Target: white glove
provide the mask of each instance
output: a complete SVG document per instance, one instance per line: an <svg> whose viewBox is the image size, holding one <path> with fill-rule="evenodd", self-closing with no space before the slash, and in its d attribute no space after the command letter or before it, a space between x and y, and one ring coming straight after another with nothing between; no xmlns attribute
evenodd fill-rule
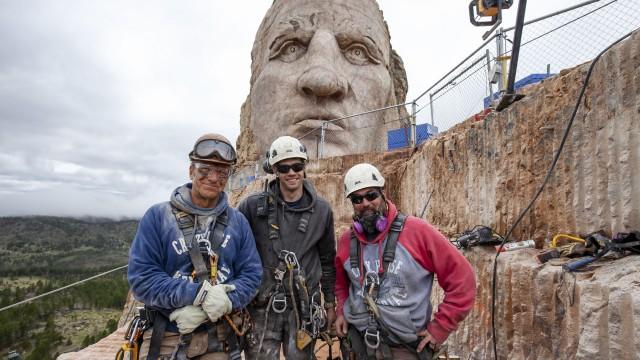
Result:
<svg viewBox="0 0 640 360"><path fill-rule="evenodd" d="M204 282L195 299L194 305L201 305L204 311L212 322L216 322L222 316L231 312L232 308L232 304L226 292L235 291L235 285L223 284L212 285L208 282Z"/></svg>
<svg viewBox="0 0 640 360"><path fill-rule="evenodd" d="M179 330L180 334L185 334L193 332L197 327L209 319L207 315L200 306L188 305L172 312L169 317L170 321L175 321Z"/></svg>

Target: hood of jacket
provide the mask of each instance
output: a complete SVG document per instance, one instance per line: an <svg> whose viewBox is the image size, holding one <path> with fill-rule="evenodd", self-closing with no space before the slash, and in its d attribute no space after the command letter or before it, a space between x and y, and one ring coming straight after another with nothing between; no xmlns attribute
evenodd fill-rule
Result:
<svg viewBox="0 0 640 360"><path fill-rule="evenodd" d="M192 183L188 183L176 188L171 194L170 199L171 204L180 210L193 215L206 216L217 216L225 211L228 206L228 197L224 191L220 192L218 202L214 208L202 208L197 206L192 203L191 193L192 187Z"/></svg>

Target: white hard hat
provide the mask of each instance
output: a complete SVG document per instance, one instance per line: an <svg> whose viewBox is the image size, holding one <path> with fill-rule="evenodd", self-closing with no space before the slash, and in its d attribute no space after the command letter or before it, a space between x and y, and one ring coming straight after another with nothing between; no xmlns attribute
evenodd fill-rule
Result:
<svg viewBox="0 0 640 360"><path fill-rule="evenodd" d="M384 187L385 179L376 167L367 163L363 163L353 166L346 174L344 180L345 196L347 197L352 193L361 189L372 187L377 187L381 188Z"/></svg>
<svg viewBox="0 0 640 360"><path fill-rule="evenodd" d="M268 162L272 166L283 160L291 158L301 158L306 161L308 158L306 149L297 138L289 136L282 136L273 141L267 154Z"/></svg>

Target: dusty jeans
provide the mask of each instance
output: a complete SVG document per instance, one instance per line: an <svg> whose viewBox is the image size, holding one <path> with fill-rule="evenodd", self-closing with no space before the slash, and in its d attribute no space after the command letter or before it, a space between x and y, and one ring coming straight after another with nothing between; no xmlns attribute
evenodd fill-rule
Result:
<svg viewBox="0 0 640 360"><path fill-rule="evenodd" d="M282 313L276 313L271 309L269 309L268 316L268 321L265 328L266 307L249 306L249 310L253 320L254 330L255 345L248 345L244 352L246 360L279 360L281 347L287 360L304 360L315 359L314 353L315 339L302 350L298 350L296 346L296 322L294 310L288 309ZM264 338L260 350L260 340L264 333Z"/></svg>
<svg viewBox="0 0 640 360"><path fill-rule="evenodd" d="M189 359L200 360L229 360L229 356L226 352L206 353L208 345L208 335L206 331L202 331L194 334L187 350L187 355ZM160 354L158 360L168 360L179 342L179 333L166 332L165 333L160 346ZM143 341L139 355L139 360L146 360L149 349L149 345L152 332L151 330L144 332Z"/></svg>

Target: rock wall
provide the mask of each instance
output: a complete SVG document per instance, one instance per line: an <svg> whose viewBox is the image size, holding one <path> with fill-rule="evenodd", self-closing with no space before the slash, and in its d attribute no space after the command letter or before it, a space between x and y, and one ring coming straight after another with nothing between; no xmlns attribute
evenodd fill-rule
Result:
<svg viewBox="0 0 640 360"><path fill-rule="evenodd" d="M504 112L491 114L481 122L467 120L411 152L407 151L337 157L313 162L307 170L319 193L333 204L338 234L350 225L351 207L342 194L342 175L353 165L360 162L370 162L380 167L387 180L389 194L404 212L420 216L429 200L424 216L445 234L452 236L477 224L487 225L504 234L535 193L547 172L574 107L589 64L585 64L525 89L526 97ZM541 249L556 232L587 233L601 229L611 234L640 228L640 34L612 49L599 60L556 168L545 190L513 234L514 239L534 239ZM534 257L539 250L530 249L501 254L498 261L496 326L499 359L638 359L640 355L640 256L632 256L617 260L602 260L585 272L574 275L561 270L562 261L540 265ZM491 337L491 313L493 249L476 248L465 253L475 269L478 282L478 296L472 312L448 341L451 352L467 359L494 358ZM435 287L434 304L442 297L441 289ZM234 193L235 200L243 197L249 190Z"/></svg>
<svg viewBox="0 0 640 360"><path fill-rule="evenodd" d="M400 201L406 209L420 208L428 192L435 189L427 214L429 220L449 233L455 233L477 224L490 225L503 234L527 204L541 183L558 147L574 106L589 64L563 71L557 76L527 89L525 98L502 113L489 115L483 122L465 121L435 140L425 144L409 162L401 187ZM516 237L533 238L540 244L556 232L586 233L601 229L611 233L640 228L640 123L639 119L640 103L640 38L637 33L633 38L614 48L602 57L597 64L556 168L544 192L516 231Z"/></svg>
<svg viewBox="0 0 640 360"><path fill-rule="evenodd" d="M501 113L490 115L479 123L469 119L415 150L338 157L312 162L307 170L319 193L333 203L338 233L350 224L351 205L344 199L342 176L353 165L360 162L370 162L380 167L387 180L389 194L404 212L420 216L427 200L426 219L451 236L477 224L489 225L502 234L525 207L544 177L574 106L589 63L525 89L527 97ZM584 233L602 229L610 233L640 229L640 41L640 33L604 54L596 67L559 162L546 189L512 236L517 239L534 238L539 249L557 232ZM497 309L498 359L640 359L640 256L631 256L617 260L605 259L583 272L575 274L562 272L561 261L539 265L534 257L538 250L528 249L503 254L498 258ZM472 312L448 341L450 351L466 359L493 358L491 338L491 312L493 249L475 248L464 253L475 268L478 284L478 295ZM104 348L95 346L78 353L66 355L65 359L97 358ZM257 180L245 189L232 194L233 202L261 188L262 182ZM436 285L432 301L436 304L443 294Z"/></svg>
<svg viewBox="0 0 640 360"><path fill-rule="evenodd" d="M479 224L490 225L503 234L525 207L543 179L559 144L589 65L585 64L528 89L527 97L502 113L492 115L482 122L465 122L423 146L409 161L401 181L399 202L404 209L419 209L428 192L435 188L427 213L428 220L450 235ZM546 189L514 234L517 239L533 238L540 248L557 232L582 233L603 230L610 234L640 229L640 140L640 34L636 33L633 37L605 54L597 64L559 162ZM534 259L535 249L501 255L498 262L497 313L496 319L499 359L638 359L640 355L640 256L600 261L592 270L574 275L553 264L540 265ZM491 311L493 250L475 249L467 254L477 274L479 289L473 312L449 341L451 349L465 358L480 359L493 357L491 338Z"/></svg>

